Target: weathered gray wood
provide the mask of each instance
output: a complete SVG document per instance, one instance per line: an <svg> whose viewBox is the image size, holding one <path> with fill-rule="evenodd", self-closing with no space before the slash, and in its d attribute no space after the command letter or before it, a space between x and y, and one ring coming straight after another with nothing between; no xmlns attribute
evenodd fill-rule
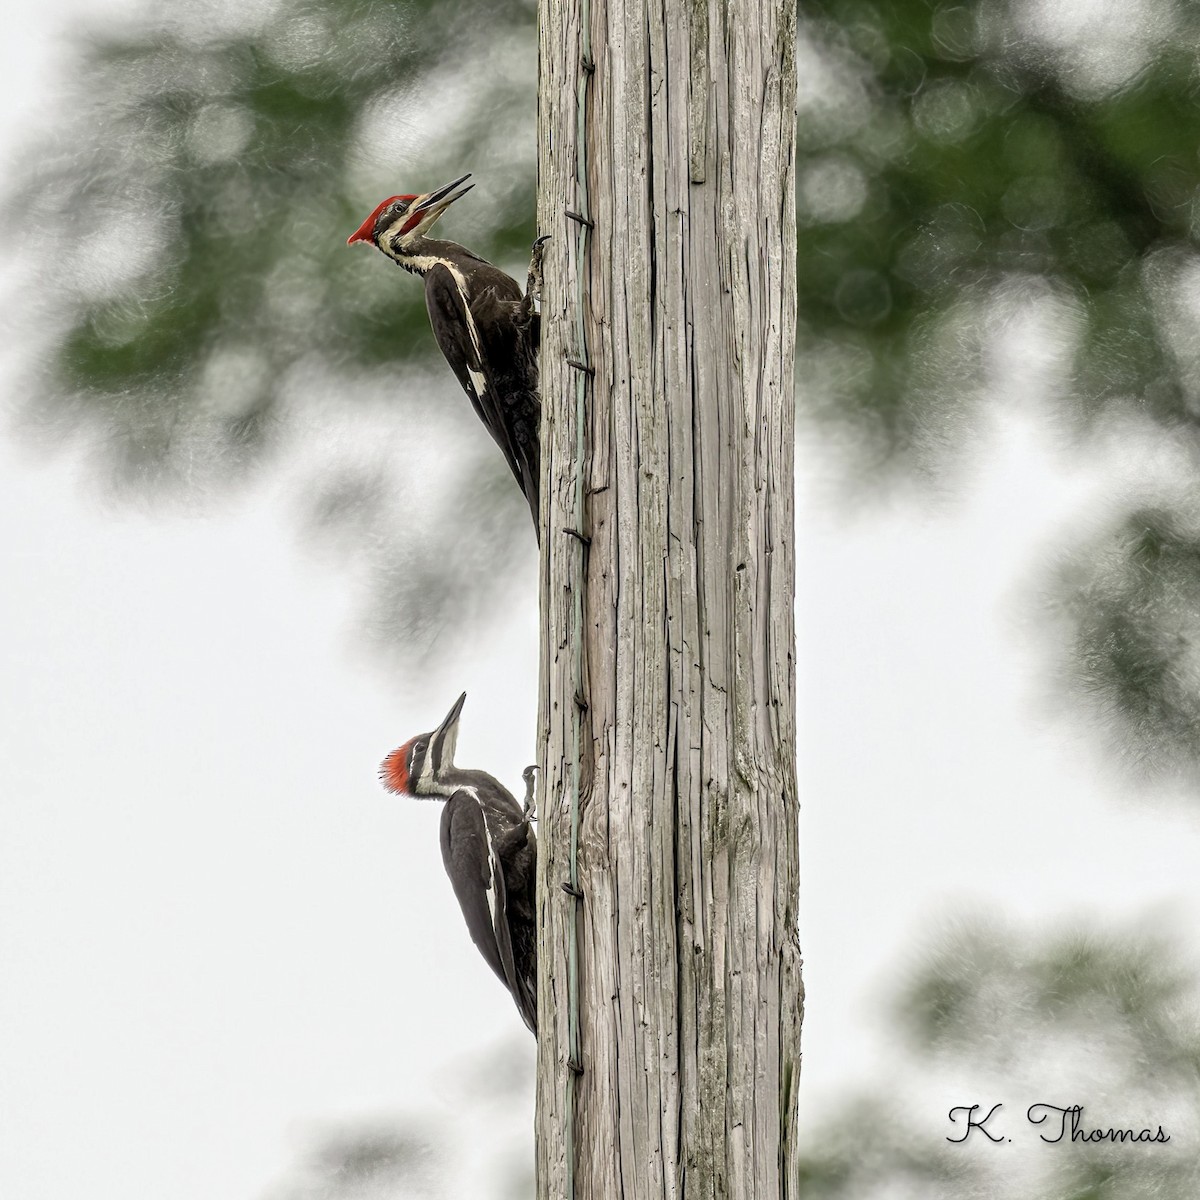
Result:
<svg viewBox="0 0 1200 1200"><path fill-rule="evenodd" d="M541 372L543 406L542 719L548 738L541 760L538 1195L545 1200L567 1196L567 944L575 903L559 886L567 878L573 705L572 600L582 554L585 656L580 877L585 894L578 923L584 1067L577 1094L575 1193L581 1200L796 1196L794 1124L802 998L796 925L798 881L793 608L794 99L795 0L592 0L591 33L596 65L587 113L589 210L597 223L582 263L566 209L584 209L575 181L581 0L541 0L539 231L554 234L546 259ZM596 374L589 391L586 462L576 462L575 435L576 280L583 271L587 349ZM575 512L574 476L583 469L586 511ZM580 528L592 538L586 551L563 528Z"/></svg>

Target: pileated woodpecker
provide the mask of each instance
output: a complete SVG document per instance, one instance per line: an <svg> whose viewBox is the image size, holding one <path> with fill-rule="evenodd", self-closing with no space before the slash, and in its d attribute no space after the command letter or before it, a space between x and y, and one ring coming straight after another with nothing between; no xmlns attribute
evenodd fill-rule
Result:
<svg viewBox="0 0 1200 1200"><path fill-rule="evenodd" d="M381 781L389 791L418 798L431 797L446 800L441 822L441 848L444 863L472 939L491 968L507 986L527 1027L537 1035L536 919L535 896L536 840L530 820L531 799L524 809L501 783L483 771L460 769L453 762L459 718L467 695L463 692L436 731L413 738L387 756L380 769Z"/></svg>
<svg viewBox="0 0 1200 1200"><path fill-rule="evenodd" d="M528 502L539 539L539 441L538 348L541 321L534 303L540 299L543 237L534 242L525 296L514 279L459 244L427 238L426 234L448 207L474 186L458 187L471 176L466 175L423 195L397 195L382 201L347 241L371 243L406 270L423 276L427 307L435 339L483 423L501 449Z"/></svg>

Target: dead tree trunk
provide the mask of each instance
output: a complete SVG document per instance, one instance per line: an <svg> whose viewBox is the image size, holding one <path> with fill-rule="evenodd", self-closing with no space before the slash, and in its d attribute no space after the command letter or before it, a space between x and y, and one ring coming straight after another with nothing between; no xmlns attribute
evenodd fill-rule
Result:
<svg viewBox="0 0 1200 1200"><path fill-rule="evenodd" d="M551 234L543 306L542 724L539 920L541 940L537 1142L540 1199L621 1200L796 1197L794 1127L802 1001L797 924L798 867L794 713L793 374L795 320L794 127L794 0L591 0L590 41L594 69L581 92L586 0L541 0L539 231ZM569 1071L569 960L572 923L576 927L583 1075ZM579 903L561 887L568 879L576 732L579 746ZM582 376L583 456L579 455L576 391ZM565 209L589 216L595 227L584 234ZM586 188L576 182L578 154L584 154Z"/></svg>

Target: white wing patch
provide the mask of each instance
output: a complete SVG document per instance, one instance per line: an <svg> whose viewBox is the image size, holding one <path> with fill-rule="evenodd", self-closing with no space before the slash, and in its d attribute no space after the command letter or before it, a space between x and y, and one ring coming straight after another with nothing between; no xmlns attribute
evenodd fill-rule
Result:
<svg viewBox="0 0 1200 1200"><path fill-rule="evenodd" d="M470 308L465 278L455 264L448 260L430 255L409 255L397 253L397 261L409 269L424 274L437 265L445 267L455 282L463 308L466 324L470 337L477 365L482 365L483 359L480 337ZM468 373L478 398L484 396L487 390L486 374L472 366L467 366Z"/></svg>
<svg viewBox="0 0 1200 1200"><path fill-rule="evenodd" d="M498 902L498 890L496 886L496 876L499 866L497 857L492 839L491 829L488 823L486 810L479 799L478 791L473 787L459 789L469 793L478 805L483 821L488 850L489 870L489 882L486 889L487 893L487 900L492 921L493 930L497 930L499 921Z"/></svg>
<svg viewBox="0 0 1200 1200"><path fill-rule="evenodd" d="M444 263L456 283L463 304L468 330L470 334L477 362L482 362L482 352L477 330L473 318L468 300L465 279L456 266L448 261Z"/></svg>
<svg viewBox="0 0 1200 1200"><path fill-rule="evenodd" d="M497 890L495 886L495 880L496 866L494 858L491 862L491 880L487 887L487 899L492 921L493 930L498 929L499 919L497 896Z"/></svg>

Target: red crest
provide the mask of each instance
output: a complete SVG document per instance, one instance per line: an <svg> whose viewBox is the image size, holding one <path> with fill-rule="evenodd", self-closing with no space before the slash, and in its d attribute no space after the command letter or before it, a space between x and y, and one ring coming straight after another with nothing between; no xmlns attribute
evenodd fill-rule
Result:
<svg viewBox="0 0 1200 1200"><path fill-rule="evenodd" d="M388 791L398 794L410 794L410 780L408 766L409 753L412 742L410 741L390 753L380 766L380 781Z"/></svg>
<svg viewBox="0 0 1200 1200"><path fill-rule="evenodd" d="M411 195L399 195L389 197L380 203L348 239L348 245L358 242L372 243L374 239L374 228L376 220L382 211L397 200L413 200L418 197Z"/></svg>

